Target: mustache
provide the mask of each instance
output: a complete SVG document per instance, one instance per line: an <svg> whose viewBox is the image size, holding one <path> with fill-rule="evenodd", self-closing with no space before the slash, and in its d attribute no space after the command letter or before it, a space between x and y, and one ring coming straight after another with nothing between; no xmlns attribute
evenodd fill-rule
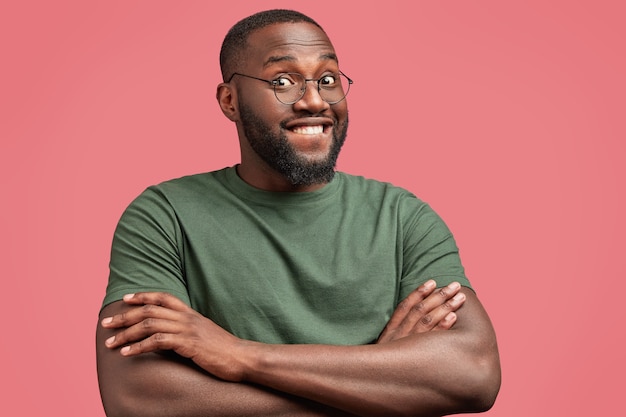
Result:
<svg viewBox="0 0 626 417"><path fill-rule="evenodd" d="M313 118L317 117L327 119L331 119L334 126L338 126L338 118L334 115L328 115L319 113L315 114L307 113L303 113L301 114L297 114L292 116L287 119L280 122L279 125L282 129L288 129L287 125L293 121L304 118Z"/></svg>

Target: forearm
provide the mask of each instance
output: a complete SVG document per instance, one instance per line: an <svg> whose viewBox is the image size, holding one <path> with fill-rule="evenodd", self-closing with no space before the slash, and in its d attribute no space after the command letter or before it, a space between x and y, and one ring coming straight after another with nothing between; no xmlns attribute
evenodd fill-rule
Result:
<svg viewBox="0 0 626 417"><path fill-rule="evenodd" d="M390 343L362 346L280 345L251 344L244 378L249 381L313 400L360 415L380 415L384 416L403 415L424 416L483 411L491 406L499 387L500 373L495 337L488 321L469 322L467 318L474 318L483 310L477 302L470 302L453 330L442 332L430 332L407 337Z"/></svg>
<svg viewBox="0 0 626 417"><path fill-rule="evenodd" d="M454 349L437 350L438 343L427 336L421 337L412 336L386 345L373 345L362 347L336 347L305 345L282 347L275 350L262 348L257 354L258 361L247 375L248 380L282 391L314 400L361 415L442 415L466 411L480 411L481 405L472 400L481 398L481 386L488 375L481 376L482 370L477 366L479 361L468 354L462 354ZM456 358L446 364L442 356ZM419 349L420 355L413 353Z"/></svg>
<svg viewBox="0 0 626 417"><path fill-rule="evenodd" d="M454 328L442 331L412 331L399 337L389 335L374 345L357 346L303 345L271 345L239 339L199 314L171 295L162 293L145 293L129 296L123 301L136 307L120 306L102 311L98 345L99 351L98 364L113 365L100 367L101 385L115 393L103 392L103 399L118 398L125 404L125 394L142 403L132 407L143 410L153 398L169 407L176 404L175 398L182 398L180 407L188 414L166 414L171 415L205 415L231 412L235 415L316 415L335 415L333 409L364 416L385 415L435 416L464 412L484 411L492 405L499 388L500 372L495 336L488 318L474 293L468 289L462 289L468 300L459 312ZM177 372L159 367L160 374L155 377L150 366L140 367L144 362L127 361L136 357L153 361L154 352L171 350L192 361L200 368L187 366L186 370L208 379L188 380ZM136 389L118 390L116 376L138 375ZM329 410L319 410L318 403L329 406Z"/></svg>
<svg viewBox="0 0 626 417"><path fill-rule="evenodd" d="M247 383L236 383L223 381L205 372L192 362L173 353L148 353L135 357L125 357L120 354L119 349L107 349L104 341L116 332L98 326L96 333L98 376L102 400L108 417L124 416L143 417L176 417L235 416L240 417L251 416L304 416L308 417L333 416L348 416L348 414L324 405L269 388ZM120 303L114 303L103 310L101 318L109 314L122 312L128 309Z"/></svg>
<svg viewBox="0 0 626 417"><path fill-rule="evenodd" d="M193 364L183 363L161 358L156 354L147 354L140 358L121 358L130 362L126 372L117 372L114 383L101 385L102 397L107 416L185 417L224 416L339 416L348 415L328 407L262 387L244 383L232 383L219 380L193 367ZM102 378L106 378L106 372L102 371Z"/></svg>

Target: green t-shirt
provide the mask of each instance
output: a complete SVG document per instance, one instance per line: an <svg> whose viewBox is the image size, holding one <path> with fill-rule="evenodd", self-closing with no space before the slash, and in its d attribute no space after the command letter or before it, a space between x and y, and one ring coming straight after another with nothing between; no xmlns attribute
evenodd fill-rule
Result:
<svg viewBox="0 0 626 417"><path fill-rule="evenodd" d="M213 172L183 177L150 187L131 203L122 216L113 238L109 282L103 305L119 300L127 293L161 291L172 294L238 337L270 343L317 343L350 345L370 343L377 338L400 300L428 279L435 279L440 287L456 280L469 287L453 236L438 215L426 204L407 191L389 184L340 173L327 185L314 192L290 193L267 192L251 187L238 177L234 167Z"/></svg>

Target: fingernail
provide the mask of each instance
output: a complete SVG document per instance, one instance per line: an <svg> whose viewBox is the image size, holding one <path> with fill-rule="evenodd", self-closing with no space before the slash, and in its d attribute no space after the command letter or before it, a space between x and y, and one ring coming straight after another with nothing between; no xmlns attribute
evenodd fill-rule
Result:
<svg viewBox="0 0 626 417"><path fill-rule="evenodd" d="M134 293L132 294L127 294L123 296L124 301L125 300L129 300L133 298L134 297Z"/></svg>
<svg viewBox="0 0 626 417"><path fill-rule="evenodd" d="M101 322L102 325L106 325L111 323L113 319L112 317L106 317L108 318L104 318Z"/></svg>
<svg viewBox="0 0 626 417"><path fill-rule="evenodd" d="M456 301L463 301L465 299L465 295L462 293L458 293L452 298Z"/></svg>
<svg viewBox="0 0 626 417"><path fill-rule="evenodd" d="M425 288L430 289L434 288L436 286L436 282L433 280L429 280L424 284Z"/></svg>
<svg viewBox="0 0 626 417"><path fill-rule="evenodd" d="M130 351L130 347L128 346L123 347L120 351L121 353L121 354L125 355L126 354Z"/></svg>
<svg viewBox="0 0 626 417"><path fill-rule="evenodd" d="M115 339L115 336L113 336L109 338L105 341L105 343L108 347L109 346L114 343Z"/></svg>
<svg viewBox="0 0 626 417"><path fill-rule="evenodd" d="M460 284L458 282L454 282L450 284L449 287L452 290L456 290L460 288Z"/></svg>

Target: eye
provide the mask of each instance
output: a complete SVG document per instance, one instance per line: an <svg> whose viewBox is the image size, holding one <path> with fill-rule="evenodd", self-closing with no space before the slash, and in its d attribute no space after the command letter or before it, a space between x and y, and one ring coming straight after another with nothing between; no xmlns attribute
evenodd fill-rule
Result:
<svg viewBox="0 0 626 417"><path fill-rule="evenodd" d="M282 88L284 89L289 88L297 84L296 79L295 81L294 77L289 74L283 74L272 80L272 85L277 88Z"/></svg>
<svg viewBox="0 0 626 417"><path fill-rule="evenodd" d="M337 82L337 76L333 74L329 74L324 76L319 79L319 83L320 87L324 88L325 87L327 88L335 86Z"/></svg>

